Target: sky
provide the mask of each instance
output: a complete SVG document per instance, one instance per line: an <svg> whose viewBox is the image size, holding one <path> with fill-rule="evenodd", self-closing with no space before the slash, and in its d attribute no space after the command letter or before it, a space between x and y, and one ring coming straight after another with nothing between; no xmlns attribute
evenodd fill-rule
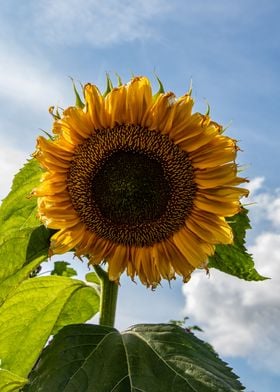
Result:
<svg viewBox="0 0 280 392"><path fill-rule="evenodd" d="M248 392L274 392L279 389L280 381L280 249L280 186L278 172L280 165L278 126L280 77L279 72L280 48L279 41L280 27L279 23L280 5L279 0L172 0L39 0L11 0L1 3L0 20L0 197L4 197L9 190L13 175L35 149L36 138L42 131L51 129L51 119L48 112L49 105L57 105L64 108L74 103L70 76L78 83L93 82L101 88L105 88L105 75L108 71L114 80L116 72L127 82L132 75L147 75L157 88L155 74L163 81L166 91L174 91L178 97L186 92L192 81L195 111L205 112L209 103L212 118L227 127L227 134L239 141L240 151L238 161L244 170L244 175L251 179L249 204L250 216L253 229L248 233L247 245L254 258L258 272L272 279L262 282L246 282L212 269L209 278L202 270L195 273L185 286L179 278L170 287L165 283L153 292L122 277L118 304L117 327L123 329L135 323L148 322L166 322L188 316L190 324L197 324L205 330L198 337L209 341L240 377ZM85 267L77 261L72 262L81 274Z"/></svg>

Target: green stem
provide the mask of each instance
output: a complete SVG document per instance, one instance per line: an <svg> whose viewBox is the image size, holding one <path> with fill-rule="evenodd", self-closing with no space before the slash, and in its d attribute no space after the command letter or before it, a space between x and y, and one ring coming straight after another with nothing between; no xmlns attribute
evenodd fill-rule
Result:
<svg viewBox="0 0 280 392"><path fill-rule="evenodd" d="M94 266L94 267L97 274L100 280L101 284L100 312L99 324L102 325L114 327L116 309L118 290L118 283L109 280L107 272L102 269L99 265Z"/></svg>

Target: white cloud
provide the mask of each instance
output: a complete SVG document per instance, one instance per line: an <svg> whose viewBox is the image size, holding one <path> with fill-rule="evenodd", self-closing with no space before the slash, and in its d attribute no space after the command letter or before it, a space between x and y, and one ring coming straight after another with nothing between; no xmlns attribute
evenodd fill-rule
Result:
<svg viewBox="0 0 280 392"><path fill-rule="evenodd" d="M2 115L0 118L0 135L5 142L5 145L14 146L19 149L26 149L30 155L34 147L36 138L39 132L39 128L48 129L51 123L51 118L48 112L48 108L52 105L65 107L67 104L67 96L70 96L69 91L71 91L71 82L67 77L61 78L54 71L48 59L35 54L30 51L25 47L20 47L9 39L0 41L0 100ZM11 161L11 156L5 154L1 160L8 159ZM1 182L6 181L1 172ZM11 166L7 162L7 168Z"/></svg>
<svg viewBox="0 0 280 392"><path fill-rule="evenodd" d="M257 177L253 179L247 184L247 187L250 192L250 197L251 197L256 194L256 192L260 190L263 185L265 179L263 178L265 177Z"/></svg>
<svg viewBox="0 0 280 392"><path fill-rule="evenodd" d="M210 279L203 279L200 273L194 274L190 282L183 287L183 292L186 298L185 314L189 316L205 330L204 337L213 345L219 353L225 356L245 356L252 365L259 368L264 367L276 373L280 373L280 337L279 333L280 323L280 231L275 224L280 222L280 199L278 191L272 192L260 192L265 179L259 178L252 181L251 186L252 194L251 198L258 202L254 207L254 214L260 218L266 216L266 220L273 226L261 232L256 238L249 251L253 254L257 270L263 275L271 277L271 279L263 282L246 282L211 269ZM259 225L263 221L259 219Z"/></svg>
<svg viewBox="0 0 280 392"><path fill-rule="evenodd" d="M123 0L117 1L113 0L109 0L101 2L97 0L43 0L36 3L34 10L34 19L37 29L42 32L42 37L53 43L57 43L69 45L84 43L99 46L117 43L121 41L127 42L145 38L155 38L156 34L153 24L158 16L165 13L169 9L168 2L164 0L133 0L135 1Z"/></svg>
<svg viewBox="0 0 280 392"><path fill-rule="evenodd" d="M250 196L248 199L248 203L252 203L250 207L251 215L254 223L258 225L263 221L267 221L271 224L276 228L279 228L280 220L280 187L273 190L268 189L267 190L263 184L265 178L261 177L257 177L250 182L248 187L251 191Z"/></svg>
<svg viewBox="0 0 280 392"><path fill-rule="evenodd" d="M7 195L10 189L13 177L22 166L25 162L27 157L25 153L12 147L5 145L2 141L0 148L0 174L1 172L0 181L0 203L3 198Z"/></svg>
<svg viewBox="0 0 280 392"><path fill-rule="evenodd" d="M52 104L56 104L63 99L63 95L64 88L60 80L53 75L53 71L47 62L38 57L30 55L25 50L15 46L8 42L0 44L0 99L5 102L10 101L13 105L18 104L25 107L30 111L31 109L38 110L38 108L45 110Z"/></svg>

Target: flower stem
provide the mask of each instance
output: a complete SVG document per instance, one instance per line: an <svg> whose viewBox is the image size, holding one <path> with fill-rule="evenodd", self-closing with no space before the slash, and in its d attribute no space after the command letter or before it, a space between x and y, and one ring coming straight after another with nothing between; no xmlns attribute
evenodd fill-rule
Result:
<svg viewBox="0 0 280 392"><path fill-rule="evenodd" d="M99 323L101 325L109 326L114 327L116 309L118 290L118 283L109 280L107 272L102 269L99 265L95 265L94 267L97 274L100 280L101 284L100 312Z"/></svg>

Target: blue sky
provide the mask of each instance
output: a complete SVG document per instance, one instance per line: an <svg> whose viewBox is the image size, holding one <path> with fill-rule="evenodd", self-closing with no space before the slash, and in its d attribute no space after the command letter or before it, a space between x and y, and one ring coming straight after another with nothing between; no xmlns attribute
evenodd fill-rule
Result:
<svg viewBox="0 0 280 392"><path fill-rule="evenodd" d="M196 102L195 110L204 112L209 102L213 119L229 127L227 133L238 140L242 151L239 155L239 163L246 168L245 175L252 179L250 202L255 203L250 207L253 229L248 236L248 244L260 272L271 277L270 281L250 284L212 270L210 279L202 272L195 273L190 282L183 286L179 278L170 288L165 284L154 293L123 278L120 293L117 322L120 329L139 322L165 322L171 319L179 319L186 315L194 322L202 326L205 332L201 337L209 340L237 372L248 391L263 392L275 392L280 384L280 258L278 250L280 246L280 190L277 170L280 166L278 118L280 106L279 93L280 86L279 65L280 56L279 35L280 4L278 0L195 0L133 0L67 0L9 0L1 4L0 19L0 132L1 138L0 153L0 186L1 198L7 193L14 174L34 149L36 137L41 129L49 130L52 123L47 109L52 104L66 107L74 102L69 75L79 82L94 82L102 88L105 84L105 73L110 72L113 78L116 71L126 81L133 75L146 75L155 80L154 72L160 77L166 88L179 95L188 90L191 79L193 84L193 96Z"/></svg>

